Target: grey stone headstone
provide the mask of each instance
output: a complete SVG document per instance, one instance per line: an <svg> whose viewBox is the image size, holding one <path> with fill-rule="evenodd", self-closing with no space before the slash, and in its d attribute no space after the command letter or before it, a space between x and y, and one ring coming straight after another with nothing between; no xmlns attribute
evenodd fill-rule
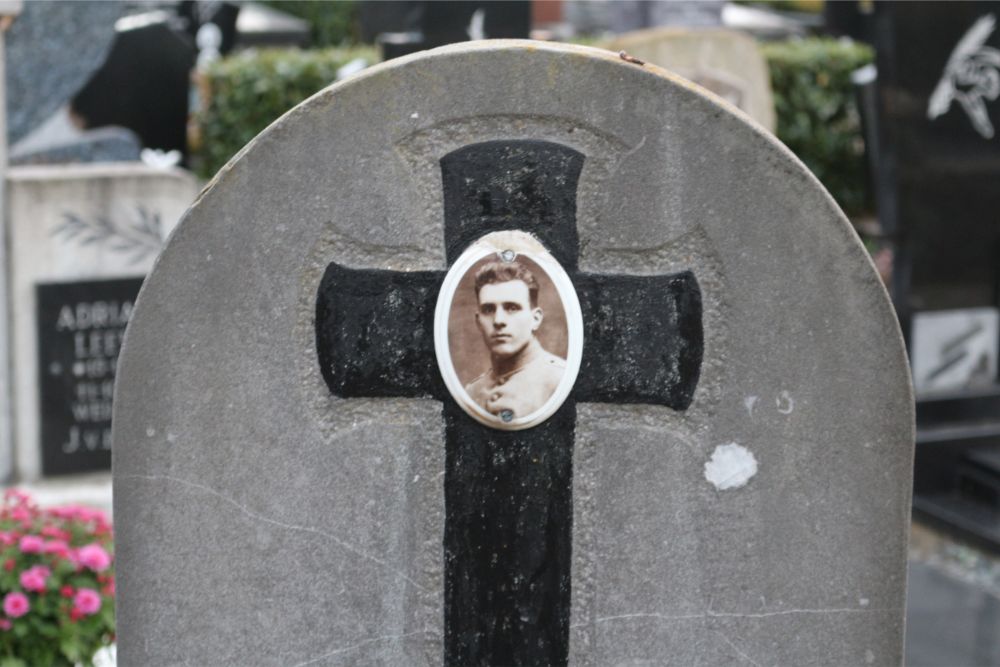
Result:
<svg viewBox="0 0 1000 667"><path fill-rule="evenodd" d="M11 368L13 395L16 479L30 483L44 476L109 469L111 393L119 341L127 316L124 304L133 302L144 275L150 270L164 240L199 192L200 184L192 174L179 169L157 169L138 163L19 166L6 169L6 209L10 316Z"/></svg>
<svg viewBox="0 0 1000 667"><path fill-rule="evenodd" d="M755 40L743 32L718 28L678 28L672 27L640 30L617 36L600 45L614 52L624 50L630 55L672 71L704 87L744 111L772 133L776 122L773 96L767 64Z"/></svg>
<svg viewBox="0 0 1000 667"><path fill-rule="evenodd" d="M9 160L10 165L30 165L110 162L132 162L140 160L141 144L137 135L126 128L110 126L82 132L70 139L32 149L12 151Z"/></svg>
<svg viewBox="0 0 1000 667"><path fill-rule="evenodd" d="M114 25L122 10L122 4L115 0L55 0L42 2L24 2L20 15L13 23L6 36L6 83L8 142L13 144L44 121L77 92L104 61L114 38Z"/></svg>
<svg viewBox="0 0 1000 667"><path fill-rule="evenodd" d="M207 188L182 221L143 288L125 340L115 399L114 463L119 657L125 664L435 665L445 661L446 438L450 398L333 397L317 362L317 292L330 262L357 269L428 273L447 269L441 158L478 142L538 139L570 147L584 156L575 209L580 272L647 277L690 269L701 287L704 351L697 388L686 411L651 404L576 403L572 472L572 562L568 664L675 664L898 665L902 660L905 570L913 433L912 395L899 330L883 286L848 222L813 176L774 138L667 72L594 49L523 41L485 41L452 46L386 63L316 95L266 130Z"/></svg>

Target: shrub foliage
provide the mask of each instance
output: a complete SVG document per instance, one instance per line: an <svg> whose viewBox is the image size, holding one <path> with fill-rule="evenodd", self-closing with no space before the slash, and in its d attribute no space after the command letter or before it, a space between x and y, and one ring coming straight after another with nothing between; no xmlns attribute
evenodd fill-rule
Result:
<svg viewBox="0 0 1000 667"><path fill-rule="evenodd" d="M239 150L272 122L297 104L335 81L338 69L355 58L363 57L370 63L378 61L375 50L368 48L347 49L246 51L212 63L203 74L202 95L205 99L198 120L200 131L200 144L197 148L197 172L204 177L211 177Z"/></svg>
<svg viewBox="0 0 1000 667"><path fill-rule="evenodd" d="M112 549L112 527L106 516L98 510L79 506L39 509L27 494L13 489L5 492L0 503L0 661L0 667L15 667L91 665L96 652L114 641L114 602L115 586Z"/></svg>
<svg viewBox="0 0 1000 667"><path fill-rule="evenodd" d="M855 90L849 76L853 71L873 61L874 54L871 48L863 44L826 38L813 38L764 44L763 50L769 66L777 116L776 134L814 173L847 213L857 213L864 209L867 202L866 171L863 140Z"/></svg>

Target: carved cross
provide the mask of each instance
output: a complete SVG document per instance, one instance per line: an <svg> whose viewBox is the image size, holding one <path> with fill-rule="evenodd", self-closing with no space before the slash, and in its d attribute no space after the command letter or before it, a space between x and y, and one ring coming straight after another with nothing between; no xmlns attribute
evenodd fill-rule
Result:
<svg viewBox="0 0 1000 667"><path fill-rule="evenodd" d="M535 235L566 270L578 293L584 324L584 353L579 375L570 398L547 421L524 431L502 431L479 424L460 408L444 387L434 356L433 315L444 271L397 272L330 265L321 281L316 305L316 338L320 367L330 390L338 397L433 397L442 401L446 436L444 567L445 663L449 665L565 665L568 659L572 525L572 464L577 402L660 404L680 411L689 407L698 381L703 347L701 293L691 271L667 275L606 275L579 272L575 193L585 156L568 146L540 140L502 140L469 145L442 157L445 249L450 266L468 245L489 232L518 229Z"/></svg>

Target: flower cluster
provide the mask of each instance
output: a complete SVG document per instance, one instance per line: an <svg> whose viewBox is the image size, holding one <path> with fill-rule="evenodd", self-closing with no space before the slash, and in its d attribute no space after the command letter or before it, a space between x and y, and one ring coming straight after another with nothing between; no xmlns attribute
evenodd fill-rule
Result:
<svg viewBox="0 0 1000 667"><path fill-rule="evenodd" d="M114 600L115 584L111 549L113 537L111 524L103 512L82 506L70 506L46 509L38 508L27 494L17 490L8 490L3 495L0 516L0 662L30 665L90 665L95 652L114 641Z"/></svg>

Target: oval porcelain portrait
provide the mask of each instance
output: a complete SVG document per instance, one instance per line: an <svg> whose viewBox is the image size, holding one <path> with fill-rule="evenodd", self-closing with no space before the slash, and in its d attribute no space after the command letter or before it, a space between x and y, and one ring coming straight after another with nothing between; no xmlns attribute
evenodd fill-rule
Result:
<svg viewBox="0 0 1000 667"><path fill-rule="evenodd" d="M534 426L551 416L567 398L576 379L582 355L582 318L578 298L568 275L536 238L523 232L511 231L488 234L472 244L453 265L444 279L435 314L435 347L439 368L451 395L468 414L484 425L514 431Z"/></svg>

